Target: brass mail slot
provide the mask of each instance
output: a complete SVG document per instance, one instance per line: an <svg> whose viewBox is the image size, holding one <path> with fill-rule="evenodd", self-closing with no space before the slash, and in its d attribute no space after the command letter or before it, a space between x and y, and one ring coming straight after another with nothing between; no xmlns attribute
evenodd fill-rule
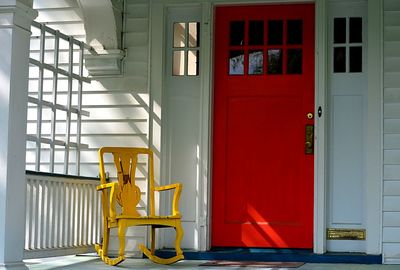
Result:
<svg viewBox="0 0 400 270"><path fill-rule="evenodd" d="M308 155L312 155L314 152L314 125L308 124L305 127L305 154Z"/></svg>
<svg viewBox="0 0 400 270"><path fill-rule="evenodd" d="M365 240L366 238L366 230L364 229L344 229L328 228L327 231L327 240Z"/></svg>

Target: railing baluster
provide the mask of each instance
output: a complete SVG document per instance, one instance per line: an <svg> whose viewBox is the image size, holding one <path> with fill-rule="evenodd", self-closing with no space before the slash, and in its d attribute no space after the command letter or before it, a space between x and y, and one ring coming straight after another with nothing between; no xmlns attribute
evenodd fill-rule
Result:
<svg viewBox="0 0 400 270"><path fill-rule="evenodd" d="M30 228L31 212L32 214L31 207L31 197L32 199L31 190L31 179L27 177L27 181L26 200L26 210L25 237L25 249L29 249L30 247L30 236L31 236L30 232Z"/></svg>
<svg viewBox="0 0 400 270"><path fill-rule="evenodd" d="M46 233L46 237L45 248L50 248L51 238L51 233L53 229L53 222L52 218L53 206L53 199L52 182L47 181L46 183L47 191L47 219L46 226L47 228Z"/></svg>
<svg viewBox="0 0 400 270"><path fill-rule="evenodd" d="M38 246L38 236L40 232L39 223L39 211L40 209L38 208L39 204L39 188L38 181L35 180L34 183L34 208L32 212L33 212L33 228L32 226L33 234L33 248L37 248Z"/></svg>
<svg viewBox="0 0 400 270"><path fill-rule="evenodd" d="M93 247L93 244L97 243L102 233L102 223L100 195L95 188L98 182L93 180L78 180L59 177L55 177L27 176L26 222L25 250L27 255L31 251L37 255L39 250L44 257L47 251L50 255L51 249L65 249L72 250L83 247Z"/></svg>

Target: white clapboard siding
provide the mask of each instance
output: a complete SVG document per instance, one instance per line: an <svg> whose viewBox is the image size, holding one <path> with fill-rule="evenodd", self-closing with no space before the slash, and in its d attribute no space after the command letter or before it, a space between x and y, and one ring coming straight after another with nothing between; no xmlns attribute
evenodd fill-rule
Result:
<svg viewBox="0 0 400 270"><path fill-rule="evenodd" d="M123 48L127 49L127 56L124 60L123 76L94 78L91 84L85 87L84 91L82 108L90 113L90 117L85 119L82 123L82 141L90 147L81 152L81 175L94 176L98 175L98 160L97 151L100 146L115 146L148 147L148 129L149 107L148 82L148 35L148 1L126 1L125 13L124 42ZM129 256L142 256L137 247L137 243L146 243L147 227L139 228L130 228L127 233L126 251ZM147 166L145 162L138 167L139 180L137 184L143 191L147 190L146 186ZM117 233L114 229L111 233L111 239L110 253L116 254L118 250ZM112 178L116 177L114 167L111 159L107 161L106 168ZM140 205L143 211L146 209L147 195L143 192Z"/></svg>
<svg viewBox="0 0 400 270"><path fill-rule="evenodd" d="M38 11L38 16L35 20L41 23L43 23L54 29L58 30L64 34L68 35L73 36L78 39L84 41L85 33L83 20L83 16L79 6L76 0L54 0L50 1L46 0L33 0L33 8Z"/></svg>
<svg viewBox="0 0 400 270"><path fill-rule="evenodd" d="M384 263L400 263L400 1L396 0L384 0L384 159L383 214L383 233L382 235Z"/></svg>
<svg viewBox="0 0 400 270"><path fill-rule="evenodd" d="M85 84L83 88L82 108L90 113L90 117L82 118L82 134L81 139L89 148L81 150L80 174L83 176L98 177L98 148L102 146L129 146L148 147L148 130L149 108L148 77L149 19L148 21L149 7L148 0L137 0L133 1L126 1L123 49L127 51L127 56L124 60L123 75L97 78L93 78L90 84ZM80 40L85 41L86 36L83 17L77 0L34 0L34 7L39 13L37 20L67 35L71 35ZM126 247L127 255L141 255L137 249L137 244L146 241L147 228L136 228L132 230L128 230ZM139 185L145 187L145 177L148 166L144 163L140 165ZM117 253L118 247L118 242L116 238L111 241L110 253ZM110 177L115 178L112 162L106 164L106 170L110 172ZM141 207L146 209L147 195L143 193ZM117 232L112 232L113 236Z"/></svg>

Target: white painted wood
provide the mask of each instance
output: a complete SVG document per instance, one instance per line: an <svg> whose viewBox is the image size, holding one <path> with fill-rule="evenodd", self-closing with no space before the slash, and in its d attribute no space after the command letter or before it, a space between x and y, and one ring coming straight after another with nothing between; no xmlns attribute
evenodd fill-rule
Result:
<svg viewBox="0 0 400 270"><path fill-rule="evenodd" d="M385 11L389 10L392 11L390 10L395 10L399 11L400 9L400 3L398 1L394 0L385 0L384 3L384 9Z"/></svg>
<svg viewBox="0 0 400 270"><path fill-rule="evenodd" d="M399 52L398 48L400 44L400 41L388 41L384 42L384 58L386 59L389 57L398 57L400 56L400 52ZM387 12L383 13L386 14L386 13ZM397 86L392 86L395 87Z"/></svg>
<svg viewBox="0 0 400 270"><path fill-rule="evenodd" d="M383 217L383 226L386 227L400 227L400 212L384 212Z"/></svg>
<svg viewBox="0 0 400 270"><path fill-rule="evenodd" d="M180 22L184 23L195 22L201 22L201 6L197 6L167 7L165 24L166 46L162 48L165 53L166 64L164 72L165 76L165 86L163 95L162 108L164 114L162 125L165 131L163 134L165 144L162 145L165 157L163 164L165 172L165 183L177 181L183 183L184 188L181 197L181 209L183 225L185 230L185 237L182 242L182 248L199 249L198 231L196 225L200 200L199 194L200 182L200 144L201 124L200 119L201 93L200 76L173 76L172 68L173 42L173 22ZM170 247L174 246L174 234L166 233L164 237L165 241L163 246ZM166 205L169 205L171 198L166 201ZM200 61L199 66L204 65ZM199 48L201 56L201 47Z"/></svg>
<svg viewBox="0 0 400 270"><path fill-rule="evenodd" d="M211 239L210 235L211 227L211 220L210 216L211 208L211 184L210 180L211 170L210 166L211 162L210 154L211 152L212 122L210 121L212 104L211 100L212 94L211 92L214 72L212 64L209 60L212 59L212 47L213 45L209 37L213 35L212 5L209 3L202 3L202 28L200 42L200 47L202 48L202 52L200 56L200 62L204 63L200 68L201 92L201 107L200 120L201 124L200 143L199 180L200 178L199 193L199 201L202 202L198 204L197 218L198 238L199 244L198 249L202 251L209 250L211 246Z"/></svg>
<svg viewBox="0 0 400 270"><path fill-rule="evenodd" d="M385 212L388 211L400 211L400 196L384 196L383 203L383 209Z"/></svg>
<svg viewBox="0 0 400 270"><path fill-rule="evenodd" d="M400 196L400 181L386 181L388 180L384 181L384 193L383 191L384 196Z"/></svg>
<svg viewBox="0 0 400 270"><path fill-rule="evenodd" d="M381 231L382 225L382 165L383 163L382 150L383 145L382 140L382 91L383 87L382 74L382 36L379 34L378 39L373 33L380 33L382 28L383 3L380 1L368 1L368 38L368 81L367 120L368 124L366 128L366 210L366 228L368 236L366 242L366 252L369 254L382 254L382 248Z"/></svg>
<svg viewBox="0 0 400 270"><path fill-rule="evenodd" d="M400 39L400 26L385 26L384 29L384 41L396 41Z"/></svg>
<svg viewBox="0 0 400 270"><path fill-rule="evenodd" d="M124 1L99 0L95 1L89 0L78 0L82 12L85 25L86 37L86 42L95 49L98 55L93 55L87 58L87 67L91 76L103 76L118 75L122 74L121 63L124 53L120 50L122 46L123 18L122 14L124 7Z"/></svg>
<svg viewBox="0 0 400 270"><path fill-rule="evenodd" d="M314 173L315 173L314 188L314 252L320 254L326 252L326 224L327 186L326 153L328 144L327 139L327 133L328 127L326 119L328 106L327 105L327 32L327 15L328 9L327 0L318 0L315 2L316 8L316 35L315 70L316 74L315 78L315 111L314 115L316 115L315 122L315 140ZM317 117L319 107L322 111L321 117Z"/></svg>
<svg viewBox="0 0 400 270"><path fill-rule="evenodd" d="M329 14L328 19L328 91L330 112L329 117L329 147L328 155L329 162L328 217L327 228L366 228L366 214L367 210L366 189L367 168L366 163L367 142L366 131L368 127L367 114L368 91L367 82L368 78L367 45L368 36L367 19L367 1L350 1L342 2L330 1L328 9ZM334 73L333 68L333 47L338 46L348 47L355 44L350 44L348 39L349 23L348 18L346 24L347 44L333 44L333 20L338 17L362 17L362 43L358 43L357 46L362 46L362 73L349 73L349 48L346 54L346 73ZM351 251L366 252L366 241L336 241L332 240L327 243L328 251Z"/></svg>
<svg viewBox="0 0 400 270"><path fill-rule="evenodd" d="M164 14L164 8L162 4L155 4L154 1L149 1L149 49L148 53L149 57L149 85L150 101L149 130L150 146L159 154L155 156L155 179L165 179L165 169L161 170L161 161L165 156L163 149L161 149L161 145L165 145L165 135L162 139L162 123L164 115L164 111L162 109L162 99L164 87L164 83L163 78L165 62L163 48L161 44L165 44L164 27L165 29ZM158 247L162 246L164 241L163 235L158 234Z"/></svg>
<svg viewBox="0 0 400 270"><path fill-rule="evenodd" d="M382 249L383 257L383 262L386 263L391 264L391 263L395 264L399 264L400 262L400 244L398 243L383 243L383 251Z"/></svg>
<svg viewBox="0 0 400 270"><path fill-rule="evenodd" d="M400 26L400 24L398 20L398 16L400 16L400 10L385 10L384 13L384 18L383 18L385 25L394 26Z"/></svg>
<svg viewBox="0 0 400 270"><path fill-rule="evenodd" d="M385 119L398 119L400 116L400 111L399 104L395 103L388 103L385 105L384 114Z"/></svg>
<svg viewBox="0 0 400 270"><path fill-rule="evenodd" d="M93 180L52 176L27 174L26 179L27 189L29 193L27 202L26 223L27 224L25 232L26 239L25 244L24 258L43 257L54 255L54 249L58 250L58 255L76 254L78 252L84 252L93 251L93 245L100 242L101 222L102 216L96 209L101 208L100 195L95 188L98 184L98 180ZM95 234L89 235L91 232L95 232Z"/></svg>
<svg viewBox="0 0 400 270"><path fill-rule="evenodd" d="M400 66L400 57L393 57L389 58L386 58L385 60L384 71L391 72L398 70Z"/></svg>
<svg viewBox="0 0 400 270"><path fill-rule="evenodd" d="M387 180L399 180L400 172L400 164L396 164L394 165L384 165L384 179Z"/></svg>
<svg viewBox="0 0 400 270"><path fill-rule="evenodd" d="M386 133L386 128L384 131L384 136L383 134L384 140L384 149L400 149L400 134L394 133L396 134ZM385 119L385 123L387 122Z"/></svg>
<svg viewBox="0 0 400 270"><path fill-rule="evenodd" d="M331 103L333 115L331 115L332 127L331 138L332 142L331 151L332 155L331 170L332 170L330 188L331 193L330 222L332 227L344 224L353 224L362 225L364 220L364 204L364 194L363 190L364 184L364 174L363 157L364 153L363 142L363 127L355 123L363 123L363 96L341 96L337 95L332 97Z"/></svg>
<svg viewBox="0 0 400 270"><path fill-rule="evenodd" d="M383 242L388 243L396 243L400 242L400 227L384 227L383 230Z"/></svg>
<svg viewBox="0 0 400 270"><path fill-rule="evenodd" d="M387 164L399 164L400 162L400 150L384 150L384 163Z"/></svg>
<svg viewBox="0 0 400 270"><path fill-rule="evenodd" d="M1 72L0 81L0 123L1 127L0 136L0 184L0 269L27 269L22 260L23 258L25 220L25 212L26 186L24 174L26 129L27 119L28 83L30 24L37 14L31 7L31 3L27 1L2 1L0 8L0 38L1 42L0 59L0 68Z"/></svg>

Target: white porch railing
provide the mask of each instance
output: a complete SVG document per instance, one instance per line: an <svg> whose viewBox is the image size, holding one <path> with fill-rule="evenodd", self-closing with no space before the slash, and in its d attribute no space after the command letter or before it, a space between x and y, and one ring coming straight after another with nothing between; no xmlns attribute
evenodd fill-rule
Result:
<svg viewBox="0 0 400 270"><path fill-rule="evenodd" d="M96 190L96 185L100 183L96 180L82 178L30 172L26 173L27 188L26 213L25 247L24 259L33 258L65 255L89 252L94 251L93 244L99 242L102 231L102 223L100 194Z"/></svg>

